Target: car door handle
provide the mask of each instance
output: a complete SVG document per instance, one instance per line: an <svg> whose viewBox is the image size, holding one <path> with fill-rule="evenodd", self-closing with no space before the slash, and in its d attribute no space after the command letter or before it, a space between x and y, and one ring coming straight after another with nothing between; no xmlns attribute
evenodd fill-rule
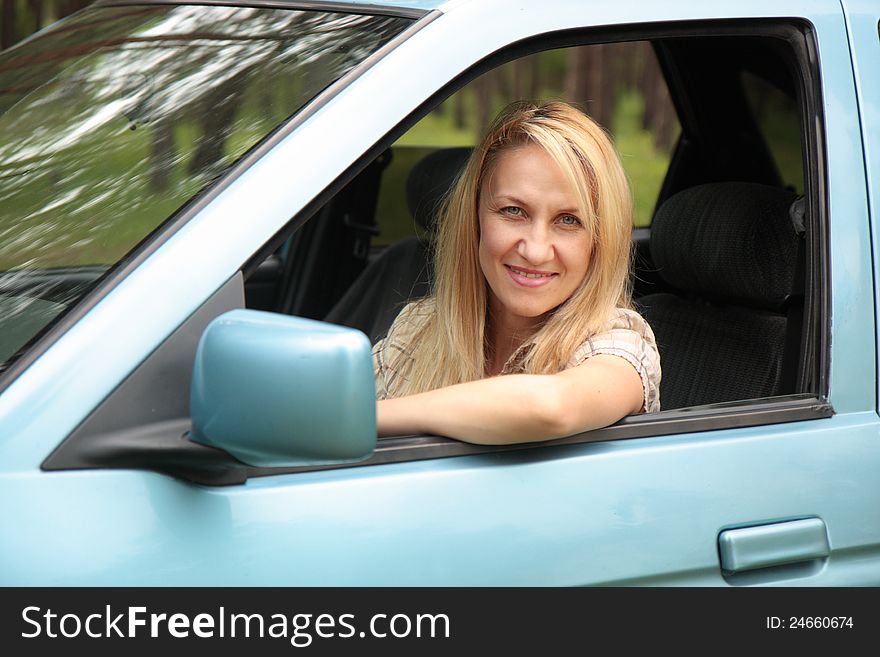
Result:
<svg viewBox="0 0 880 657"><path fill-rule="evenodd" d="M725 530L720 533L718 539L720 560L722 569L730 573L788 564L827 557L830 551L825 522L818 518L808 518L799 520Z"/></svg>

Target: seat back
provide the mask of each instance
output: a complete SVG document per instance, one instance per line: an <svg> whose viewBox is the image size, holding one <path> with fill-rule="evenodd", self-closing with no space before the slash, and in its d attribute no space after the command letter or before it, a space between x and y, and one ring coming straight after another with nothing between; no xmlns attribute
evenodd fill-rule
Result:
<svg viewBox="0 0 880 657"><path fill-rule="evenodd" d="M750 183L714 183L687 189L668 199L654 216L650 245L652 258L662 279L678 292L647 295L638 300L639 308L655 332L662 362L661 403L667 409L778 395L795 391L783 389L785 368L798 366L786 357L786 344L798 343L800 322L790 321L789 307L800 307L796 298L803 269L797 264L804 254L790 211L798 195L788 190Z"/></svg>
<svg viewBox="0 0 880 657"><path fill-rule="evenodd" d="M414 166L407 177L406 190L408 208L415 222L427 230L428 239L409 237L392 244L370 263L325 317L326 321L356 328L366 333L373 343L384 337L398 313L406 303L429 294L433 280L431 261L432 237L439 207L470 155L471 148L460 147L438 150L427 155Z"/></svg>

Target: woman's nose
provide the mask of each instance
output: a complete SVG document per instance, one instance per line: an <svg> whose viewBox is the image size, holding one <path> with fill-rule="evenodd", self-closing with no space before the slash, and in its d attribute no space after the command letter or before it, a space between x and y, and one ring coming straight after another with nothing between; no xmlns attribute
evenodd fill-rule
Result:
<svg viewBox="0 0 880 657"><path fill-rule="evenodd" d="M553 248L552 236L547 226L542 222L535 221L531 223L528 230L521 237L518 243L517 248L518 254L525 260L531 264L538 265L548 262L553 259L554 247Z"/></svg>

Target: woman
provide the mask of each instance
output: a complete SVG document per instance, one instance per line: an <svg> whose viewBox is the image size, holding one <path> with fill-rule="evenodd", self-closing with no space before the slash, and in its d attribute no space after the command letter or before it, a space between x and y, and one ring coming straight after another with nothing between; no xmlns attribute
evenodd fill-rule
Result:
<svg viewBox="0 0 880 657"><path fill-rule="evenodd" d="M618 156L605 131L573 106L556 101L537 104L516 104L503 111L475 150L444 205L437 242L434 295L406 306L373 351L377 385L379 435L432 433L480 444L513 443L552 439L608 425L631 413L659 411L660 363L651 327L630 307L629 272L633 199Z"/></svg>

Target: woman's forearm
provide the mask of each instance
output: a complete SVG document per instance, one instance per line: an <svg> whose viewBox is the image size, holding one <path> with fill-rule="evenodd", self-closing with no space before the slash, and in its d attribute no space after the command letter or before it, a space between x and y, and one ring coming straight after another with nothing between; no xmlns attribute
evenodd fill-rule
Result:
<svg viewBox="0 0 880 657"><path fill-rule="evenodd" d="M557 402L561 395L555 377L538 375L507 375L456 385L402 398L378 401L377 416L379 436L426 433L442 435L476 443L487 444L525 442L555 438L567 434L562 408Z"/></svg>
<svg viewBox="0 0 880 657"><path fill-rule="evenodd" d="M600 354L591 358L585 363L553 375L506 375L456 385L406 397L378 402L377 411L379 435L396 435L425 433L442 435L478 444L495 444L527 442L556 438L609 425L628 414L640 412L644 404L644 389L640 375L628 361L617 356Z"/></svg>

